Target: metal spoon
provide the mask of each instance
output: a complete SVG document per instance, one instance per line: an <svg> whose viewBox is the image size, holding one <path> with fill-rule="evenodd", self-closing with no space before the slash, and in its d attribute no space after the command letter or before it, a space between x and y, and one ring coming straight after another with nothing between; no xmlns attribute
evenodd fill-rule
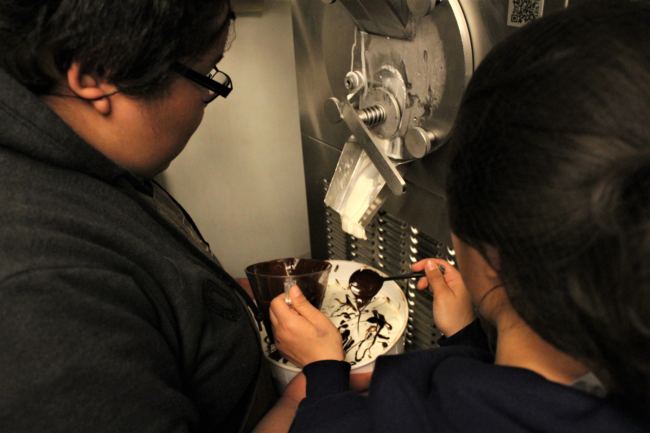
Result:
<svg viewBox="0 0 650 433"><path fill-rule="evenodd" d="M426 274L422 271L399 275L385 277L370 269L359 269L351 274L349 281L349 286L356 299L356 305L359 310L363 309L374 297L379 291L385 281L403 279L422 277ZM444 267L439 265L440 272L444 273Z"/></svg>

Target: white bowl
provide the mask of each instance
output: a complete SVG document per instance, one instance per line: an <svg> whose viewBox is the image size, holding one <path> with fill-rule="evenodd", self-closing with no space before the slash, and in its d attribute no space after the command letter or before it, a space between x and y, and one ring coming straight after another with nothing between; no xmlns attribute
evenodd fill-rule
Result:
<svg viewBox="0 0 650 433"><path fill-rule="evenodd" d="M408 321L408 305L403 290L393 281L386 281L375 299L385 297L389 299L392 306L398 313L399 321L391 332L393 336L387 346L369 358L356 363L352 366L351 373L363 373L373 371L376 356L402 353L404 349L405 333ZM357 262L338 260L330 260L333 266L328 279L328 287L321 310L328 311L328 303L332 302L334 294L340 294L341 286L346 288L350 275L358 269L371 269L385 276L383 272L369 266ZM302 370L288 361L284 363L267 357L271 365L272 374L279 389L283 389L290 380ZM268 356L268 348L264 346L264 351ZM262 341L266 336L262 330ZM367 308L372 307L372 301Z"/></svg>

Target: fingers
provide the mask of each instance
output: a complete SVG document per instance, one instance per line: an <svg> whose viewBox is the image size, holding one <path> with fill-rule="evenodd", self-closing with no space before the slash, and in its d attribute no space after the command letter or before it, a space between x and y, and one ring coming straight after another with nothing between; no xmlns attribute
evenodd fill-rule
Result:
<svg viewBox="0 0 650 433"><path fill-rule="evenodd" d="M291 287L289 293L289 297L291 301L291 307L299 314L304 317L308 320L313 323L320 321L323 314L306 299L297 285Z"/></svg>
<svg viewBox="0 0 650 433"><path fill-rule="evenodd" d="M427 258L419 261L411 265L411 269L415 272L420 271L424 271L428 262L433 262L439 267L440 271L444 274L451 269L455 269L450 263L443 259L437 258Z"/></svg>
<svg viewBox="0 0 650 433"><path fill-rule="evenodd" d="M294 286L290 289L289 296L291 301L289 305L286 301L286 294L281 294L275 297L271 303L269 317L274 328L294 329L304 327L309 324L318 331L336 329L330 320L319 310L312 305L303 295L298 286Z"/></svg>
<svg viewBox="0 0 650 433"><path fill-rule="evenodd" d="M432 259L424 259L412 264L411 267L412 271L416 272L420 271L423 271L425 266L426 262Z"/></svg>
<svg viewBox="0 0 650 433"><path fill-rule="evenodd" d="M425 266L428 260L431 260L429 259L423 259L411 265L411 267L412 271L417 272L424 271ZM429 285L427 278L426 279L426 276L418 279L417 284L416 282L416 287L418 290L422 290L426 289Z"/></svg>
<svg viewBox="0 0 650 433"><path fill-rule="evenodd" d="M344 359L344 354L341 335L332 322L322 313L308 302L297 286L293 286L289 292L291 302L290 306L285 303L285 294L281 294L272 300L269 315L272 323L276 346L283 355L297 366L302 366L315 361L329 359L340 360Z"/></svg>
<svg viewBox="0 0 650 433"><path fill-rule="evenodd" d="M277 321L282 321L286 319L290 315L296 314L286 302L284 294L280 294L273 299L270 305L270 316L275 317Z"/></svg>
<svg viewBox="0 0 650 433"><path fill-rule="evenodd" d="M434 288L431 283L431 278L432 276L439 286L441 283L447 285L446 282L445 275L447 275L456 271L454 267L444 260L436 258L426 258L415 263L410 267L414 271L425 271L425 276L420 278L416 285L416 289L423 290L428 287L432 287L432 292Z"/></svg>
<svg viewBox="0 0 650 433"><path fill-rule="evenodd" d="M425 265L425 270L426 278L428 282L434 296L442 290L449 290L448 286L443 275L438 266L433 260L428 260Z"/></svg>
<svg viewBox="0 0 650 433"><path fill-rule="evenodd" d="M286 303L285 294L280 294L273 299L270 305L269 312L269 317L273 330L274 338L278 344L278 336L282 334L287 327L297 326L301 326L301 324L295 324L296 321L304 323L305 319L298 314Z"/></svg>

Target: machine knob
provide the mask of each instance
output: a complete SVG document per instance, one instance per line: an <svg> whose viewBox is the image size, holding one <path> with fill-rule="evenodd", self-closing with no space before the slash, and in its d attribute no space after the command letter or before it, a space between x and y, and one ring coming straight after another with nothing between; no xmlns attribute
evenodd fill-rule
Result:
<svg viewBox="0 0 650 433"><path fill-rule="evenodd" d="M418 18L423 17L431 13L436 5L438 0L407 0L407 6L412 15Z"/></svg>
<svg viewBox="0 0 650 433"><path fill-rule="evenodd" d="M341 111L341 104L339 100L334 97L330 97L325 101L324 106L324 112L327 119L332 123L338 123L343 119Z"/></svg>
<svg viewBox="0 0 650 433"><path fill-rule="evenodd" d="M437 140L437 138L435 134L420 127L413 127L408 130L404 139L406 148L409 154L415 158L421 158L437 149L440 146L434 146Z"/></svg>

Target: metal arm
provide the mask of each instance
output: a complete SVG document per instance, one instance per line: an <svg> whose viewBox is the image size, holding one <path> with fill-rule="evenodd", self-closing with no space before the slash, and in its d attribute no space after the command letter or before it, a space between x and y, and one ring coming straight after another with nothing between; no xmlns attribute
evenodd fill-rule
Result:
<svg viewBox="0 0 650 433"><path fill-rule="evenodd" d="M394 164L384 153L381 148L388 146L388 141L378 138L373 134L369 130L352 105L346 101L340 102L341 116L360 146L361 146L382 176L385 180L387 185L392 192L397 195L402 195L405 191L406 182L396 168Z"/></svg>

